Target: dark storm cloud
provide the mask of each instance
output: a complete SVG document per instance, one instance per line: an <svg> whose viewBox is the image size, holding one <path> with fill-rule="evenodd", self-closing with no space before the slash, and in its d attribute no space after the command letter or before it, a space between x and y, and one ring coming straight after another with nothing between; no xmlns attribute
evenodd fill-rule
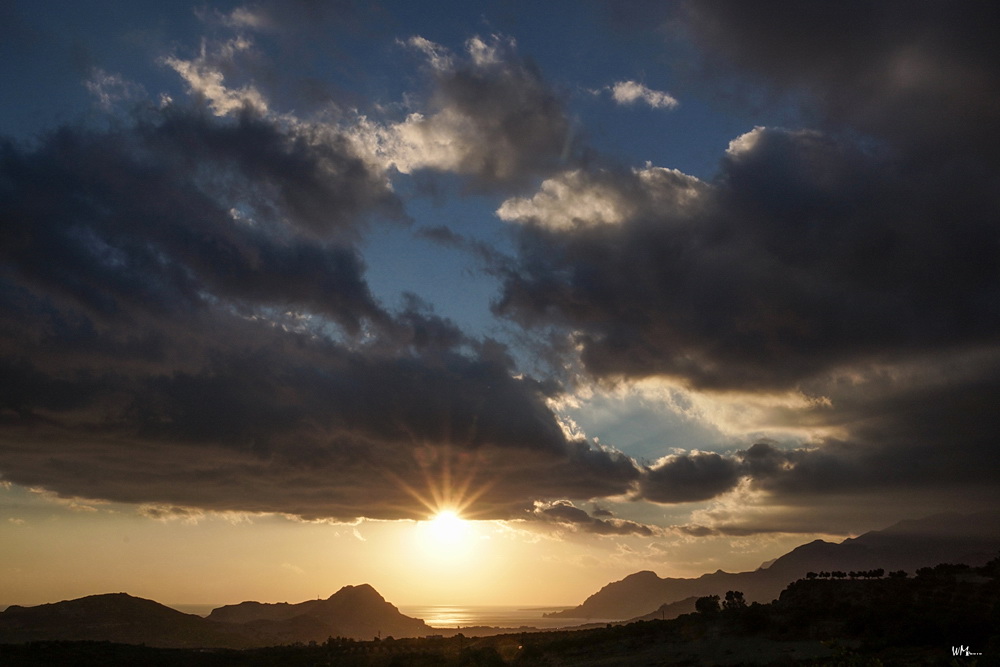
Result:
<svg viewBox="0 0 1000 667"><path fill-rule="evenodd" d="M707 500L728 491L735 486L740 476L739 466L732 460L715 453L696 453L668 456L650 468L647 475L643 478L640 493L644 499L662 503L674 503Z"/></svg>
<svg viewBox="0 0 1000 667"><path fill-rule="evenodd" d="M209 122L205 116L180 113L166 115L162 122L139 127L158 159L175 161L179 168L209 170L216 172L204 185L230 196L236 190L246 197L245 204L264 215L284 215L295 226L314 235L328 237L335 232L352 229L373 213L396 217L402 216L402 207L382 176L374 173L353 151L346 137L334 131L300 125L283 130L275 123L256 118L250 113L241 114L237 124ZM262 194L253 193L250 184Z"/></svg>
<svg viewBox="0 0 1000 667"><path fill-rule="evenodd" d="M788 469L757 473L763 487L777 494L807 494L820 490L864 490L916 487L928 491L949 486L970 490L995 484L1000 458L996 437L1000 419L994 407L1000 396L1000 378L997 352L915 361L912 372L893 378L872 378L856 385L829 389L832 403L828 408L816 407L815 414L802 416L803 420L823 419L845 431L845 436L825 438L820 449L793 455ZM770 455L761 459L775 461Z"/></svg>
<svg viewBox="0 0 1000 667"><path fill-rule="evenodd" d="M684 200L690 186L649 177L652 171L568 173L551 180L565 191L555 206L504 206L501 215L539 224L523 229L521 262L509 270L497 311L527 324L557 322L579 330L585 364L595 375L674 375L699 388L787 387L831 367L889 354L997 342L998 238L995 221L1000 205L996 152L1000 145L996 114L1000 106L1000 55L993 35L998 9L983 3L780 3L767 9L736 2L690 3L676 19L720 77L758 74L761 83L792 91L819 114L820 130L758 129L733 142L714 181ZM581 199L598 198L620 215L588 220ZM566 209L580 215L579 225L568 225Z"/></svg>
<svg viewBox="0 0 1000 667"><path fill-rule="evenodd" d="M1000 9L994 3L942 3L930 1L807 3L788 1L771 3L765 8L728 0L689 3L685 24L716 75L756 74L764 84L799 95L803 104L821 120L837 126L847 125L890 142L895 149L921 159L940 159L948 155L992 161L1000 141L1000 130L994 120L1000 107L1000 49L994 36L1000 21Z"/></svg>
<svg viewBox="0 0 1000 667"><path fill-rule="evenodd" d="M845 515L862 513L878 493L886 504L921 503L912 496L915 491L924 501L949 496L949 504L955 504L954 491L959 490L974 507L995 490L995 472L1000 464L995 435L1000 424L995 406L1000 398L1000 383L996 375L996 360L981 357L921 366L903 381L873 378L831 391L831 402L808 409L792 418L802 424L835 425L846 433L839 437L827 436L798 447L784 447L766 440L728 455L700 453L669 456L652 466L639 484L639 496L655 502L670 503L705 500L735 489L741 480L749 482L748 490L765 493L764 506L818 506L807 521L794 517L781 518L764 513L756 527L738 520L726 525L726 532L752 532L808 530L825 522L832 531L840 528ZM837 506L823 510L823 498L838 497ZM956 369L963 363L977 368Z"/></svg>
<svg viewBox="0 0 1000 667"><path fill-rule="evenodd" d="M64 494L132 502L162 502L212 509L289 512L311 517L418 517L429 512L417 498L445 497L459 504L475 499L467 511L479 517L510 518L541 495L575 497L625 492L638 473L624 456L591 450L585 443L567 443L554 418L528 383L511 378L508 367L457 355L438 355L434 361L418 358L374 358L260 324L248 325L224 320L210 325L217 336L253 341L245 347L215 339L210 331L196 332L210 360L196 372L171 371L160 364L152 371L133 370L124 358L103 373L58 367L49 369L23 362L3 368L10 387L5 393L4 444L0 461L6 479L23 485L42 486Z"/></svg>
<svg viewBox="0 0 1000 667"><path fill-rule="evenodd" d="M997 484L996 403L1000 374L1000 236L996 224L1000 203L997 161L1000 63L993 34L998 9L984 4L894 3L784 3L766 8L731 1L688 4L679 22L709 65L707 83L748 75L799 104L812 129L756 128L733 140L712 181L702 182L659 168L569 170L548 180L533 197L509 199L497 214L518 224L519 257L499 270L505 285L494 310L533 331L563 328L591 377L612 379L663 376L697 391L746 394L794 391L815 401L810 407L785 410L773 423L819 432L800 447L761 443L733 455L678 454L646 469L638 495L657 502L701 501L738 488L742 479L765 511L788 504L819 508L833 495L845 509L822 510L832 526L880 494L897 507L931 497L956 507L963 488L973 507ZM718 518L728 532L803 529L801 518L763 514Z"/></svg>
<svg viewBox="0 0 1000 667"><path fill-rule="evenodd" d="M215 129L206 117L169 113L162 125L140 125L135 131L102 133L66 129L53 134L34 151L23 151L8 142L2 147L3 259L23 280L62 296L102 318L128 317L131 311L195 310L215 298L301 308L330 317L355 332L363 319L385 319L362 278L362 262L351 246L317 242L283 230L288 222L314 231L326 224L332 233L352 233L360 219L348 219L344 211L358 213L394 201L387 189L374 187L372 180L328 168L326 162L334 148L319 145L313 153L299 139L263 122L247 118ZM289 197L298 200L294 206L284 206Z"/></svg>
<svg viewBox="0 0 1000 667"><path fill-rule="evenodd" d="M651 536L657 533L652 527L632 521L613 518L611 513L606 510L599 513L595 511L592 515L566 501L557 501L549 503L537 503L530 515L530 521L538 521L570 528L577 531L600 535L628 535Z"/></svg>
<svg viewBox="0 0 1000 667"><path fill-rule="evenodd" d="M481 517L519 516L539 498L586 498L627 493L640 473L632 461L619 453L567 437L546 402L552 387L513 374L511 358L497 342L472 340L413 296L398 313L385 312L370 294L353 240L371 216L400 214L396 200L337 137L248 115L219 120L174 105L108 132L66 127L28 148L5 141L0 152L0 213L2 217L0 353L0 472L6 480L67 495L225 510L285 512L310 517L420 517L432 510L422 504L443 498Z"/></svg>
<svg viewBox="0 0 1000 667"><path fill-rule="evenodd" d="M940 174L866 151L850 142L807 131L757 129L732 142L715 183L697 186L662 177L663 169L556 177L559 204L570 206L595 193L621 211L622 221L568 224L556 217L560 208L539 197L500 209L520 213L520 259L504 276L503 295L494 308L526 325L557 324L574 328L587 369L597 376L674 376L698 388L787 388L820 373L855 361L951 347L993 344L998 338L1000 280L994 212L1000 209L997 192Z"/></svg>

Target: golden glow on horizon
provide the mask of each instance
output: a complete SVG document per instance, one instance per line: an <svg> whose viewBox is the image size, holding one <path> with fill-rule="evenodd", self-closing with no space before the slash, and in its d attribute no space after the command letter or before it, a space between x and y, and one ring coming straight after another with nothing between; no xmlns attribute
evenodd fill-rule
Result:
<svg viewBox="0 0 1000 667"><path fill-rule="evenodd" d="M124 592L168 604L234 604L244 600L293 603L331 595L345 585L370 584L393 605L472 605L573 606L611 581L640 570L652 570L661 576L695 577L718 568L743 572L813 539L831 539L827 534L798 534L708 538L704 540L657 539L658 549L648 549L648 539L634 536L592 539L556 539L452 509L455 519L443 516L440 525L429 512L422 521L362 521L356 524L303 522L279 515L255 515L234 523L227 515L207 512L196 521L172 517L154 521L132 506L117 504L97 505L89 512L15 485L0 486L0 589L0 608L9 604L34 605L111 592Z"/></svg>

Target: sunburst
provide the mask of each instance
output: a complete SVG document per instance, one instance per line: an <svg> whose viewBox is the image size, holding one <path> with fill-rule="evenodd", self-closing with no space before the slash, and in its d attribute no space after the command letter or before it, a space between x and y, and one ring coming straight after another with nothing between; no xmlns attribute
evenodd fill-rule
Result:
<svg viewBox="0 0 1000 667"><path fill-rule="evenodd" d="M455 451L451 446L428 446L415 450L416 465L420 469L423 484L419 488L395 474L388 473L398 486L420 505L420 519L447 524L476 518L483 513L473 509L476 502L495 484L495 480L484 480L481 471L484 461L481 453L464 450Z"/></svg>

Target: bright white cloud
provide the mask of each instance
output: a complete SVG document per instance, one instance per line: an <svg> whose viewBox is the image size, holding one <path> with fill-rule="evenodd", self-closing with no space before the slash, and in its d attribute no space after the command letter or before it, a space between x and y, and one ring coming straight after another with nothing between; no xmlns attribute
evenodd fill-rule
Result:
<svg viewBox="0 0 1000 667"><path fill-rule="evenodd" d="M441 71L447 71L453 68L454 62L453 56L446 47L431 41L419 35L415 35L403 43L423 53L434 70Z"/></svg>
<svg viewBox="0 0 1000 667"><path fill-rule="evenodd" d="M673 109L679 105L679 101L668 93L651 89L641 83L630 80L613 83L611 90L613 99L619 104L626 105L631 105L641 101L653 108L660 109Z"/></svg>
<svg viewBox="0 0 1000 667"><path fill-rule="evenodd" d="M761 126L755 126L754 129L735 138L730 141L726 152L729 157L737 157L743 154L750 153L757 144L760 138L767 129Z"/></svg>
<svg viewBox="0 0 1000 667"><path fill-rule="evenodd" d="M677 170L657 167L647 164L644 168L618 173L575 170L562 173L543 182L538 192L530 198L517 197L506 200L495 213L504 221L531 222L553 229L564 230L580 227L621 224L629 219L659 211L682 213L697 201L701 193L707 186L700 180Z"/></svg>
<svg viewBox="0 0 1000 667"><path fill-rule="evenodd" d="M495 213L505 221L535 221L553 229L568 229L578 226L619 224L634 212L634 205L623 192L610 183L595 181L589 174L575 169L544 181L539 191L530 198L517 197L506 200Z"/></svg>
<svg viewBox="0 0 1000 667"><path fill-rule="evenodd" d="M221 44L215 53L210 53L203 44L200 55L191 61L173 57L164 58L165 63L179 74L187 84L191 93L203 97L217 116L225 116L248 107L260 113L265 113L268 109L267 101L256 87L249 84L236 89L226 86L220 64L224 62L230 62L239 54L252 49L252 42L244 37L237 37Z"/></svg>
<svg viewBox="0 0 1000 667"><path fill-rule="evenodd" d="M494 34L491 44L486 42L477 36L469 39L466 43L466 48L472 60L476 66L483 67L500 63L503 59L505 50L511 50L516 47L516 42L512 38L504 39Z"/></svg>

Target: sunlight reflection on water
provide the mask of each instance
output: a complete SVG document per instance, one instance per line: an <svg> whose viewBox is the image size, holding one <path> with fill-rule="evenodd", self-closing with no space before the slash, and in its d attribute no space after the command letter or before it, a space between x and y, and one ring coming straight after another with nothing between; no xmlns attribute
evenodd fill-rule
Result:
<svg viewBox="0 0 1000 667"><path fill-rule="evenodd" d="M585 621L578 619L552 619L543 617L543 613L568 608L562 607L459 606L441 605L425 605L400 607L400 611L405 615L422 619L431 627L446 628L454 628L474 626L486 626L515 628L525 626L540 628L555 628L578 624Z"/></svg>

